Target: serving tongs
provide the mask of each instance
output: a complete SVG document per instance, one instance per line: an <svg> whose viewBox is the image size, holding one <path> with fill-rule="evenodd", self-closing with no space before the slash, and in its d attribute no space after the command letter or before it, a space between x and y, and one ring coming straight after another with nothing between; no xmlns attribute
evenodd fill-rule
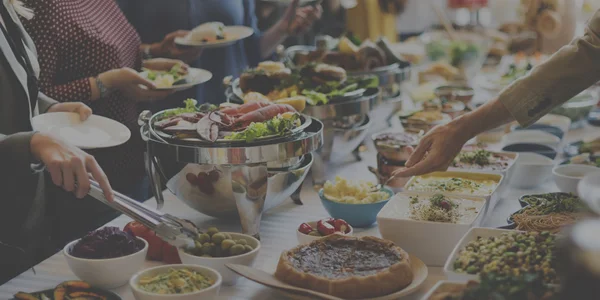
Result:
<svg viewBox="0 0 600 300"><path fill-rule="evenodd" d="M197 229L192 223L178 218L172 215L158 211L134 200L122 194L115 191L113 192L114 202L109 202L104 195L98 183L94 180L90 180L91 183L90 188L89 195L109 206L114 209L121 212L136 221L144 225L156 233L163 240L176 247L186 247L194 245L194 241L199 233Z"/></svg>

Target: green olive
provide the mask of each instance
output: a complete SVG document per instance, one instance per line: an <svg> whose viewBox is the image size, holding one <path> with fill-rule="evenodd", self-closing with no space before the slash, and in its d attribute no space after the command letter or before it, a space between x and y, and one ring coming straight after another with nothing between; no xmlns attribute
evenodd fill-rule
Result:
<svg viewBox="0 0 600 300"><path fill-rule="evenodd" d="M238 239L236 242L237 244L242 245L246 245L248 244L246 240L242 239Z"/></svg>
<svg viewBox="0 0 600 300"><path fill-rule="evenodd" d="M225 239L227 240L223 240L221 244L221 249L223 250L227 250L231 248L232 246L236 244L235 241L234 241L230 239Z"/></svg>
<svg viewBox="0 0 600 300"><path fill-rule="evenodd" d="M217 245L220 245L226 238L225 234L221 233L217 233L212 236L212 242Z"/></svg>
<svg viewBox="0 0 600 300"><path fill-rule="evenodd" d="M197 242L201 242L199 243L203 244L207 242L210 242L211 238L211 236L209 234L205 233L198 235L197 240Z"/></svg>
<svg viewBox="0 0 600 300"><path fill-rule="evenodd" d="M233 245L229 250L232 256L240 255L244 253L245 252L245 248L244 245L236 244L237 245Z"/></svg>
<svg viewBox="0 0 600 300"><path fill-rule="evenodd" d="M231 239L229 240L233 239L231 235L228 233L222 233L225 235L226 239Z"/></svg>
<svg viewBox="0 0 600 300"><path fill-rule="evenodd" d="M253 247L249 245L245 245L244 247L246 252L250 252L254 250L254 249Z"/></svg>
<svg viewBox="0 0 600 300"><path fill-rule="evenodd" d="M208 229L206 233L210 236L212 237L214 234L219 233L219 230L215 227L212 227L208 228Z"/></svg>

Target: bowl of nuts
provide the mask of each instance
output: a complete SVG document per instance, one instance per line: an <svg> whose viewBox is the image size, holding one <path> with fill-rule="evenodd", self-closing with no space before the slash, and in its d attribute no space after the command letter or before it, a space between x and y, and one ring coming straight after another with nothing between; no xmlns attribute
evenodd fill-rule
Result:
<svg viewBox="0 0 600 300"><path fill-rule="evenodd" d="M252 266L260 249L260 241L249 235L239 233L225 232L220 232L216 227L211 227L205 232L199 234L194 243L194 247L184 248L179 248L179 255L183 264L199 265L208 267L216 270L221 274L224 285L231 285L235 284L239 276L225 266L228 264L238 264L248 266Z"/></svg>
<svg viewBox="0 0 600 300"><path fill-rule="evenodd" d="M304 223L299 226L297 230L297 237L299 244L307 244L313 241L332 234L340 234L349 236L353 236L353 228L345 221L341 219L327 218L322 220Z"/></svg>

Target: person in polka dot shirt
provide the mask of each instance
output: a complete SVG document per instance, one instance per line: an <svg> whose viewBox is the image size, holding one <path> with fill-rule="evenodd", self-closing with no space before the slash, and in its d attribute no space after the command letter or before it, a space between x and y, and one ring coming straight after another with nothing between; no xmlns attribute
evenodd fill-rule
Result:
<svg viewBox="0 0 600 300"><path fill-rule="evenodd" d="M113 119L127 126L132 132L131 139L123 145L107 149L90 150L106 173L112 183L114 189L140 201L149 198L149 183L145 173L144 160L145 145L141 139L137 122L139 103L161 99L168 96L169 92L153 90L154 85L135 72L143 67L160 70L169 69L176 64L186 64L176 59L155 59L142 61L142 47L139 36L124 16L114 0L26 0L24 5L33 10L34 16L31 20L23 20L26 28L36 44L41 68L39 83L41 91L58 101L67 102L80 101L90 106L96 114ZM183 51L175 48L173 40L177 36L185 35L187 32L176 32L167 36L164 41L147 47L156 54L172 57L193 57L199 55L197 50Z"/></svg>

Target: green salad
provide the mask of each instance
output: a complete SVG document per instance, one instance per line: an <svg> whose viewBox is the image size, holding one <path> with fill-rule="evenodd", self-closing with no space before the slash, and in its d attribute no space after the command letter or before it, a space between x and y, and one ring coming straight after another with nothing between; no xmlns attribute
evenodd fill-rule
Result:
<svg viewBox="0 0 600 300"><path fill-rule="evenodd" d="M144 277L139 280L138 286L141 290L152 293L161 294L185 294L197 292L210 287L215 284L216 281L196 271L185 269L170 269L168 272L159 274L154 276Z"/></svg>
<svg viewBox="0 0 600 300"><path fill-rule="evenodd" d="M301 120L299 114L295 113L285 113L287 114L280 115L267 121L252 123L244 130L239 132L234 132L224 138L227 140L244 140L247 142L251 142L259 138L271 136L282 136L289 132L294 128L300 125Z"/></svg>
<svg viewBox="0 0 600 300"><path fill-rule="evenodd" d="M210 104L203 104L197 107L197 100L189 98L184 101L185 107L181 108L172 109L164 113L163 118L166 118L179 115L184 113L203 112L207 112L216 110L217 106Z"/></svg>
<svg viewBox="0 0 600 300"><path fill-rule="evenodd" d="M183 73L181 64L177 64L168 71L162 71L152 70L144 68L143 70L146 74L146 78L151 81L155 83L158 88L166 88L171 87L175 85L183 84L187 83L186 75L184 71Z"/></svg>

